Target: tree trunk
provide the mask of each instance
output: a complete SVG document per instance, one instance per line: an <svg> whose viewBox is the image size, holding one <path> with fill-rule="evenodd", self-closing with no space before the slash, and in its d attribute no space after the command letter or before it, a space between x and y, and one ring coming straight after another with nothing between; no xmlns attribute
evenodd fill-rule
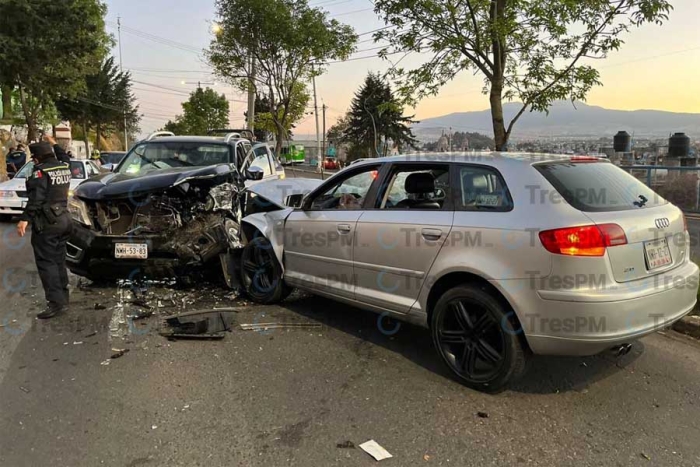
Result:
<svg viewBox="0 0 700 467"><path fill-rule="evenodd" d="M28 132L27 135L27 143L31 143L36 141L38 132L36 118L32 111L29 107L24 90L20 84L19 90L21 106L24 114Z"/></svg>
<svg viewBox="0 0 700 467"><path fill-rule="evenodd" d="M91 156L89 146L88 136L89 134L89 127L86 121L83 123L84 141L86 153L86 157L88 160Z"/></svg>
<svg viewBox="0 0 700 467"><path fill-rule="evenodd" d="M96 128L96 140L95 145L96 149L101 150L101 141L100 143L101 136L101 124L99 123L97 123Z"/></svg>
<svg viewBox="0 0 700 467"><path fill-rule="evenodd" d="M1 89L2 93L2 118L9 121L13 118L12 99L12 86L7 85L3 85Z"/></svg>
<svg viewBox="0 0 700 467"><path fill-rule="evenodd" d="M492 85L490 95L490 104L495 145L495 151L507 151L507 143L508 143L505 125L502 100L503 85L502 82L493 82Z"/></svg>
<svg viewBox="0 0 700 467"><path fill-rule="evenodd" d="M277 129L276 133L276 137L275 154L281 158L281 152L283 140L286 136L286 132L283 126L277 122L275 122L276 128Z"/></svg>

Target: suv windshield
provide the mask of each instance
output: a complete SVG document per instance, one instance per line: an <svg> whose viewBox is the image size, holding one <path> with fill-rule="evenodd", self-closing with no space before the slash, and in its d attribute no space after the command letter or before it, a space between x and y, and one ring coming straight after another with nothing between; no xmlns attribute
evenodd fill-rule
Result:
<svg viewBox="0 0 700 467"><path fill-rule="evenodd" d="M209 166L232 162L229 146L224 144L210 144L195 142L148 142L137 146L127 155L119 166L118 173L133 175L138 175L158 170L174 168Z"/></svg>
<svg viewBox="0 0 700 467"><path fill-rule="evenodd" d="M118 164L124 157L126 153L118 152L101 152L100 157L103 163L110 164Z"/></svg>
<svg viewBox="0 0 700 467"><path fill-rule="evenodd" d="M608 162L572 162L568 163L555 162L534 165L536 169L547 179L567 202L579 210L592 212L619 211L658 206L667 203L664 199L630 174Z"/></svg>

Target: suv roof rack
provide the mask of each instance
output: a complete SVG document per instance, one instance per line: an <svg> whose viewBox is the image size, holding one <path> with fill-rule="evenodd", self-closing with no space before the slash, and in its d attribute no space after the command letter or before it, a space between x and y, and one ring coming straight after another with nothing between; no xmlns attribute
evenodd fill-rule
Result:
<svg viewBox="0 0 700 467"><path fill-rule="evenodd" d="M254 135L252 131L244 128L240 129L234 129L213 129L208 131L207 134L209 136L218 136L216 135L227 137L233 133L237 133L240 138L244 138L253 141Z"/></svg>
<svg viewBox="0 0 700 467"><path fill-rule="evenodd" d="M157 131L152 133L147 136L146 141L149 141L157 137L164 136L174 136L176 135L172 132L168 131Z"/></svg>

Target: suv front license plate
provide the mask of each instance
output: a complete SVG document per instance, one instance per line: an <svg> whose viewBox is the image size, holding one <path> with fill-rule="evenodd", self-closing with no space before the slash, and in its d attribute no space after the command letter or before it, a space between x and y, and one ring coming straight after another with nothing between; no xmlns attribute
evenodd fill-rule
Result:
<svg viewBox="0 0 700 467"><path fill-rule="evenodd" d="M115 259L148 259L148 248L147 244L127 243L115 243Z"/></svg>
<svg viewBox="0 0 700 467"><path fill-rule="evenodd" d="M644 242L645 257L647 261L648 269L651 270L657 269L668 265L672 263L672 259L667 240L665 238L659 240Z"/></svg>

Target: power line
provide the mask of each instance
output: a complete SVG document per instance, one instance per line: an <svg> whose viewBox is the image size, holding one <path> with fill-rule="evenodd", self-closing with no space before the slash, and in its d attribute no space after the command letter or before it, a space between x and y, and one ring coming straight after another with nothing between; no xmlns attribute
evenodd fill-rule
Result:
<svg viewBox="0 0 700 467"><path fill-rule="evenodd" d="M367 8L363 9L357 10L330 15L329 16L329 17L334 18L341 16L349 15L368 11L374 11L374 9L372 8Z"/></svg>

